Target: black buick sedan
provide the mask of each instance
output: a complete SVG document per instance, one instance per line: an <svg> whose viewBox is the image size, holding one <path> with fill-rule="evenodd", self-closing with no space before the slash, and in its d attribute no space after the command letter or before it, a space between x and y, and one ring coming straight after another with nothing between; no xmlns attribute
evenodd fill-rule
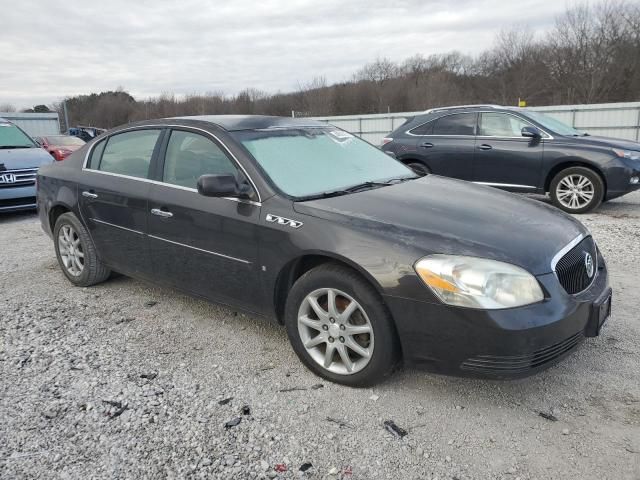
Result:
<svg viewBox="0 0 640 480"><path fill-rule="evenodd" d="M409 168L349 133L310 120L257 116L207 116L148 121L116 128L81 148L64 161L40 168L38 179L38 207L43 228L53 239L61 270L74 285L87 286L106 280L112 271L183 290L191 294L276 319L285 325L291 344L303 363L318 375L346 385L363 386L382 380L400 361L444 373L504 378L531 374L555 362L574 349L585 336L597 336L610 311L611 298L605 262L585 226L555 208L483 186L437 176L417 177Z"/></svg>

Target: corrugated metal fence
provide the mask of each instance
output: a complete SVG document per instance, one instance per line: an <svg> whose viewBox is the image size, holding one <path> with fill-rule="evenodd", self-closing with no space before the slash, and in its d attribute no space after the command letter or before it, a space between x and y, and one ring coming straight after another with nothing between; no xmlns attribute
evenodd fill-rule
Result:
<svg viewBox="0 0 640 480"><path fill-rule="evenodd" d="M630 102L628 103L613 103L605 104L528 107L532 110L539 111L577 128L595 135L614 137L640 141L640 102ZM401 125L409 117L417 115L423 112L403 112L399 113L343 116L319 117L312 118L327 122L361 137L375 145L379 145L383 137Z"/></svg>
<svg viewBox="0 0 640 480"><path fill-rule="evenodd" d="M12 112L6 113L0 112L0 117L9 120L21 128L31 136L55 135L60 133L60 127L58 113L18 113Z"/></svg>

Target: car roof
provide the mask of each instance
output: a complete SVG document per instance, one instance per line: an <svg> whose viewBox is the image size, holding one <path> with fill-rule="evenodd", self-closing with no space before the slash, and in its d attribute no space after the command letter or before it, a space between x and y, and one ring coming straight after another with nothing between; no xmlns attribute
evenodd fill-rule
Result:
<svg viewBox="0 0 640 480"><path fill-rule="evenodd" d="M261 115L202 115L198 116L188 116L172 117L171 119L203 121L214 124L228 131L250 130L276 128L302 128L307 127L311 128L328 127L327 123L322 122L305 118L299 118Z"/></svg>
<svg viewBox="0 0 640 480"><path fill-rule="evenodd" d="M472 104L470 105L462 105L442 107L438 107L426 110L422 114L428 114L440 112L463 110L463 111L472 110L522 110L522 107L505 106L489 104Z"/></svg>

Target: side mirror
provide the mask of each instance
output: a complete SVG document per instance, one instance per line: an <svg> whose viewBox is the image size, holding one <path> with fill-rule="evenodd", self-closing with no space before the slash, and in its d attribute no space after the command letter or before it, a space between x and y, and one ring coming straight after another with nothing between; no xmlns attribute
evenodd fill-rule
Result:
<svg viewBox="0 0 640 480"><path fill-rule="evenodd" d="M529 126L524 126L521 131L521 135L524 137L531 138L541 138L541 134L540 130L535 127Z"/></svg>
<svg viewBox="0 0 640 480"><path fill-rule="evenodd" d="M200 176L197 182L197 189L199 194L210 197L223 197L248 198L251 187L245 183L239 185L234 175L225 174L209 174Z"/></svg>

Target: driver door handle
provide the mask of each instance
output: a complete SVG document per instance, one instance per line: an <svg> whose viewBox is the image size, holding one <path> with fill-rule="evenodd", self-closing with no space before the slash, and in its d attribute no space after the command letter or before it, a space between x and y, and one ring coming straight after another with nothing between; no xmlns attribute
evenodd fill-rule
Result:
<svg viewBox="0 0 640 480"><path fill-rule="evenodd" d="M98 198L98 195L92 192L88 191L83 191L81 195L87 198L94 199Z"/></svg>
<svg viewBox="0 0 640 480"><path fill-rule="evenodd" d="M171 212L164 210L155 208L150 210L153 215L159 216L165 218L170 218L174 216Z"/></svg>
<svg viewBox="0 0 640 480"><path fill-rule="evenodd" d="M434 146L433 143L429 142L425 142L421 144L420 145L420 146L426 148L430 148Z"/></svg>
<svg viewBox="0 0 640 480"><path fill-rule="evenodd" d="M492 148L492 146L487 144L482 144L477 147L477 148L481 150L491 150Z"/></svg>

